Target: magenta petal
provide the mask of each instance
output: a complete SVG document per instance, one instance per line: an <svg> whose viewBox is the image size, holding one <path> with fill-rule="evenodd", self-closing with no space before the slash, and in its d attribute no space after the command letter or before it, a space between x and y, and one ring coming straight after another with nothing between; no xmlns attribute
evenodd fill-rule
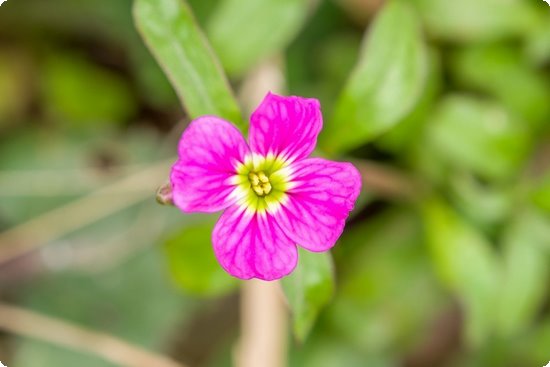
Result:
<svg viewBox="0 0 550 367"><path fill-rule="evenodd" d="M231 177L235 176L237 163L244 161L245 155L249 154L249 149L243 136L231 123L216 117L206 116L194 119L184 132L179 143L179 159L172 167L170 178L172 186L174 204L183 211L215 212L227 208L238 199L231 193L236 189Z"/></svg>
<svg viewBox="0 0 550 367"><path fill-rule="evenodd" d="M318 100L298 97L284 97L269 93L252 115L249 136L251 151L264 155L272 154L280 156L289 162L308 157L315 147L318 135L322 127L322 116Z"/></svg>
<svg viewBox="0 0 550 367"><path fill-rule="evenodd" d="M361 180L359 172L352 164L330 161L318 158L310 158L292 164L291 184L292 188L287 191L288 199L284 206L280 208L276 215L279 224L287 234L291 238L300 246L308 250L318 252L327 250L333 246L341 234L348 216L353 207L361 188Z"/></svg>
<svg viewBox="0 0 550 367"><path fill-rule="evenodd" d="M215 254L222 267L230 274L241 279L259 278L265 280L274 280L289 274L295 268L298 258L296 244L289 239L269 214L263 214L253 213L238 205L233 205L224 212L218 221L213 231L212 238Z"/></svg>

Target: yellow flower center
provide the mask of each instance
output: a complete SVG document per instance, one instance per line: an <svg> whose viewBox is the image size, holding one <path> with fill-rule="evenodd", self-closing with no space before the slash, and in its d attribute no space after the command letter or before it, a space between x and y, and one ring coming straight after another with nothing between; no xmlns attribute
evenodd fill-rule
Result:
<svg viewBox="0 0 550 367"><path fill-rule="evenodd" d="M263 171L256 172L250 172L248 176L252 189L258 196L263 197L271 192L272 186L269 179Z"/></svg>
<svg viewBox="0 0 550 367"><path fill-rule="evenodd" d="M236 173L231 182L238 187L237 193L240 205L246 206L247 210L254 213L262 213L268 211L275 212L287 199L287 191L291 186L289 179L290 172L287 163L283 160L272 155L265 156L255 155L250 155L245 158L245 161L236 165Z"/></svg>

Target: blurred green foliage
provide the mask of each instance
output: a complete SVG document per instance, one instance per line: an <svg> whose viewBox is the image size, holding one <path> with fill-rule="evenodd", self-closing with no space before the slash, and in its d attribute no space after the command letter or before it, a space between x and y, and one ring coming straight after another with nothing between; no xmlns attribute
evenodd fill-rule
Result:
<svg viewBox="0 0 550 367"><path fill-rule="evenodd" d="M392 2L380 13L366 37L358 62L340 96L335 109L335 115L325 126L323 147L330 151L338 151L347 150L370 141L388 130L410 111L417 102L426 83L427 71L427 49L422 38L419 22L412 9L404 3Z"/></svg>
<svg viewBox="0 0 550 367"><path fill-rule="evenodd" d="M183 289L198 295L207 296L213 296L226 293L236 288L238 284L236 279L228 276L225 272L219 265L215 257L211 246L204 246L210 242L212 228L215 224L211 221L207 221L206 223L193 226L189 228L184 228L180 231L174 234L165 241L165 248L171 271L176 281Z"/></svg>
<svg viewBox="0 0 550 367"><path fill-rule="evenodd" d="M541 0L398 0L376 1L334 0L138 0L100 1L69 0L8 0L0 9L0 231L28 223L66 205L78 206L80 200L176 154L177 138L185 126L176 124L206 113L220 115L247 129L237 98L247 78L263 61L274 59L281 63L288 93L321 99L325 120L318 153L333 159L373 160L401 172L415 196L412 200L374 195L376 187L364 186L362 199L338 245L328 255L301 251L298 269L282 283L292 313L295 343L291 343L289 365L298 367L367 366L542 366L550 360L550 8ZM176 344L191 352L195 346L185 335L202 328L205 308L226 307L222 297L240 285L219 267L211 250L210 233L214 218L181 215L176 209L156 206L153 197L155 186L137 182L118 195L134 195L138 198L114 214L109 209L115 198L99 195L95 205L81 209L106 214L94 222L84 221L79 229L40 244L45 228L27 234L41 247L10 264L0 264L0 284L4 299L180 358ZM0 360L11 366L109 366L105 362L76 352L25 339L0 340ZM210 343L199 366L228 366L237 331L214 330L223 340ZM392 186L392 179L366 170L366 181Z"/></svg>
<svg viewBox="0 0 550 367"><path fill-rule="evenodd" d="M302 343L309 333L315 322L321 309L328 304L332 298L334 290L333 268L332 259L329 253L317 254L299 248L299 262L292 274L281 281L283 289L287 297L289 306L293 315L293 331L299 341Z"/></svg>
<svg viewBox="0 0 550 367"><path fill-rule="evenodd" d="M70 55L64 57L52 55L45 63L43 72L41 76L41 97L44 102L46 113L53 120L79 125L91 125L106 124L111 125L113 121L124 123L134 116L137 108L135 99L132 98L128 85L117 75L101 69L81 58ZM94 101L91 105L80 101Z"/></svg>
<svg viewBox="0 0 550 367"><path fill-rule="evenodd" d="M207 31L208 38L217 52L226 71L231 75L237 76L242 75L257 63L267 56L270 56L287 46L305 23L309 11L313 3L308 0L222 0L208 20Z"/></svg>
<svg viewBox="0 0 550 367"><path fill-rule="evenodd" d="M136 23L142 35L172 83L188 113L192 118L207 114L214 114L228 119L238 124L241 120L237 104L215 56L210 49L201 31L196 23L191 10L185 3L177 0L164 0L158 1L140 0L135 3L134 8Z"/></svg>

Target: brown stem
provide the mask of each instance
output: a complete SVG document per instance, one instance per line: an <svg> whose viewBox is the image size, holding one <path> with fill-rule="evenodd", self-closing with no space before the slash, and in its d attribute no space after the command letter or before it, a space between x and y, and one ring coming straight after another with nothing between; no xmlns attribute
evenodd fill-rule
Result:
<svg viewBox="0 0 550 367"><path fill-rule="evenodd" d="M105 360L120 366L131 367L186 367L168 358L156 354L106 334L86 329L76 325L31 311L2 303L0 303L0 329L22 336L33 338L100 357Z"/></svg>
<svg viewBox="0 0 550 367"><path fill-rule="evenodd" d="M278 282L265 282L257 280L251 280L243 282L241 294L241 337L238 347L236 358L238 367L286 367L286 352L288 315L279 286ZM247 106L247 110L258 104L268 91L279 92L284 89L285 80L281 69L282 57L276 57L258 66L256 70L252 71L244 82L239 95L242 102Z"/></svg>
<svg viewBox="0 0 550 367"><path fill-rule="evenodd" d="M251 280L243 282L241 293L241 337L236 356L236 367L284 367L287 363L286 359L287 327L288 318L287 311L279 286L278 282L266 282L258 280Z"/></svg>
<svg viewBox="0 0 550 367"><path fill-rule="evenodd" d="M361 174L363 186L363 190L370 192L382 197L393 199L402 199L410 201L416 198L421 194L422 190L419 182L396 169L377 163L365 160L354 160L353 162Z"/></svg>
<svg viewBox="0 0 550 367"><path fill-rule="evenodd" d="M164 177L172 160L154 164L139 172L135 173L106 186L68 204L54 209L46 213L10 229L0 234L0 264L9 261L30 251L57 239L70 232L80 228L108 215L137 203L152 195L159 182L159 177Z"/></svg>

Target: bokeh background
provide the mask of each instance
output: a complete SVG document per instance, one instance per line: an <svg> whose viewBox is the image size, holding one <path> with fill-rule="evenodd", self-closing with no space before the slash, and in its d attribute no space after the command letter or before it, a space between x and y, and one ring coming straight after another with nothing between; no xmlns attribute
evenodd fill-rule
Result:
<svg viewBox="0 0 550 367"><path fill-rule="evenodd" d="M364 177L363 194L339 244L334 249L334 286L327 280L304 301L318 320L310 327L295 326L301 341L289 334L288 365L299 367L544 366L550 357L550 7L541 0L396 0L187 0L244 107L250 104L248 83L267 61L276 64L287 93L321 99L326 124L318 154L356 162ZM155 189L166 180L178 138L191 118L135 28L131 0L9 0L0 7L0 294L1 302L111 335L193 366L230 366L239 331L238 282L226 275L215 262L208 240L215 216L182 215L177 209L155 203ZM5 332L0 335L0 360L11 367L114 367L100 358L42 340Z"/></svg>

